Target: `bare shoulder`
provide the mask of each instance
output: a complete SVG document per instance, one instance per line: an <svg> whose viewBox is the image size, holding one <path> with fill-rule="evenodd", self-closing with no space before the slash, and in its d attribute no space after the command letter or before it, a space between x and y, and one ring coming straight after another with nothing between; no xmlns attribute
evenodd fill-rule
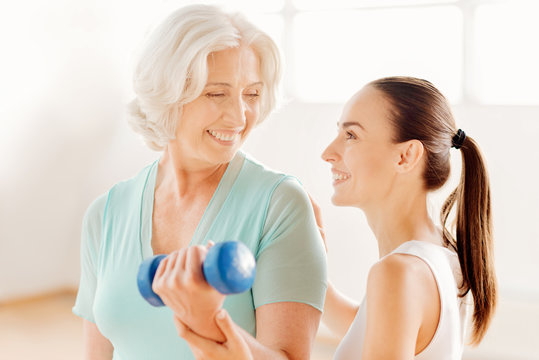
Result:
<svg viewBox="0 0 539 360"><path fill-rule="evenodd" d="M436 281L432 272L428 264L418 257L412 255L402 254L391 254L373 265L369 273L367 288L367 294L375 295L376 293L383 294L392 293L402 299L408 298L418 300L422 298L428 301L432 298L433 290L436 291Z"/></svg>

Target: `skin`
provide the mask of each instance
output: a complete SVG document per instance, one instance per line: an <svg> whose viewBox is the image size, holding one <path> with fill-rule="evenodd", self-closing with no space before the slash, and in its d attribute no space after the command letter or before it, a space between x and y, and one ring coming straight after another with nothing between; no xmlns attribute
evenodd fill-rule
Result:
<svg viewBox="0 0 539 360"><path fill-rule="evenodd" d="M154 278L153 289L174 312L179 335L185 337L198 359L215 358L215 346L221 347L220 358L224 358L225 352L230 358L283 359L308 359L321 316L318 310L306 304L285 302L263 305L256 309L256 339L247 333L226 316L224 325L218 316L224 297L206 283L203 278L201 265L207 253L207 246L188 246L198 224L228 165L259 119L260 97L262 89L258 57L252 49L244 45L213 53L208 58L208 79L202 94L192 102L183 106L183 113L177 124L176 139L169 143L159 163L154 200L152 239L153 253L171 254L160 265ZM92 322L84 321L85 359L111 359L113 347ZM212 133L218 132L230 139L218 140ZM195 342L194 337L206 340L206 342Z"/></svg>
<svg viewBox="0 0 539 360"><path fill-rule="evenodd" d="M362 356L363 360L400 359L412 359L428 345L435 334L440 314L440 304L435 279L427 264L416 257L403 254L388 254L404 242L416 240L442 245L440 234L427 213L427 192L423 185L422 176L425 159L424 149L420 141L413 140L398 144L393 141L393 130L390 121L391 105L378 90L367 86L353 96L345 106L342 117L338 124L338 135L322 154L322 158L332 166L334 193L332 200L335 205L359 207L363 210L378 242L380 260L370 269L367 287L367 327ZM353 320L359 307L330 286L327 293L325 311L323 321L339 335L345 334Z"/></svg>

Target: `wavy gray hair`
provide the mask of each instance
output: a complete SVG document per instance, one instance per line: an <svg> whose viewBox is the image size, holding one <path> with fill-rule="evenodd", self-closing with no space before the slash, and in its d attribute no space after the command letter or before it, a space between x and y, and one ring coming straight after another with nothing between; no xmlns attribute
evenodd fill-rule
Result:
<svg viewBox="0 0 539 360"><path fill-rule="evenodd" d="M210 53L238 46L242 43L251 47L259 57L261 77L263 82L263 88L261 93L260 116L258 123L262 122L277 105L277 90L281 75L280 55L277 46L271 38L248 21L240 13L228 14L216 7L204 5L193 5L176 10L163 21L151 34L141 52L134 74L134 91L137 97L128 104L128 122L132 129L141 135L146 144L152 149L157 151L164 150L169 141L174 139L176 125L184 105L196 99L203 91L208 75L207 58Z"/></svg>

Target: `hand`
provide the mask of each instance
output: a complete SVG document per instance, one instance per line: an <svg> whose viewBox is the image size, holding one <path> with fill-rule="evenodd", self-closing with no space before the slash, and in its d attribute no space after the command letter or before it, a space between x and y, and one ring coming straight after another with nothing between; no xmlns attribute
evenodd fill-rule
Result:
<svg viewBox="0 0 539 360"><path fill-rule="evenodd" d="M202 265L211 244L207 247L201 246L193 246L174 251L161 262L156 272L152 286L153 291L160 296L164 303L170 308L181 321L201 335L219 341L224 340L224 336L216 326L214 320L216 314L222 306L225 296L221 294L206 282L202 270Z"/></svg>
<svg viewBox="0 0 539 360"><path fill-rule="evenodd" d="M174 319L179 336L186 340L194 354L197 360L215 359L226 360L253 360L253 357L247 344L238 331L237 327L232 320L226 310L222 309L216 314L215 321L220 330L225 336L225 342L218 342L207 339L195 333L178 318Z"/></svg>
<svg viewBox="0 0 539 360"><path fill-rule="evenodd" d="M321 236L323 240L326 252L327 253L328 251L325 232L323 227L322 216L321 210L319 206L314 200L309 193L308 195L312 205L317 225L319 229Z"/></svg>

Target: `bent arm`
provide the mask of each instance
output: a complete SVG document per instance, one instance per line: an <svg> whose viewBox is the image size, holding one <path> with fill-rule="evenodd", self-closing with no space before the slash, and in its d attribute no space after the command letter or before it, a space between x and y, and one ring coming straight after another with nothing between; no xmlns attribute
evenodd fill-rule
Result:
<svg viewBox="0 0 539 360"><path fill-rule="evenodd" d="M353 321L359 309L359 304L344 295L335 288L332 283L328 283L328 289L327 289L322 320L327 327L340 338L344 337Z"/></svg>
<svg viewBox="0 0 539 360"><path fill-rule="evenodd" d="M260 360L297 359L310 359L310 354L321 316L321 312L313 307L302 303L288 302L280 302L260 306L256 311L256 318L257 332L256 339L244 330L240 329L242 335L250 349L254 359Z"/></svg>
<svg viewBox="0 0 539 360"><path fill-rule="evenodd" d="M83 319L83 352L85 360L111 360L113 356L113 346L107 338L103 336L95 324L87 320Z"/></svg>

